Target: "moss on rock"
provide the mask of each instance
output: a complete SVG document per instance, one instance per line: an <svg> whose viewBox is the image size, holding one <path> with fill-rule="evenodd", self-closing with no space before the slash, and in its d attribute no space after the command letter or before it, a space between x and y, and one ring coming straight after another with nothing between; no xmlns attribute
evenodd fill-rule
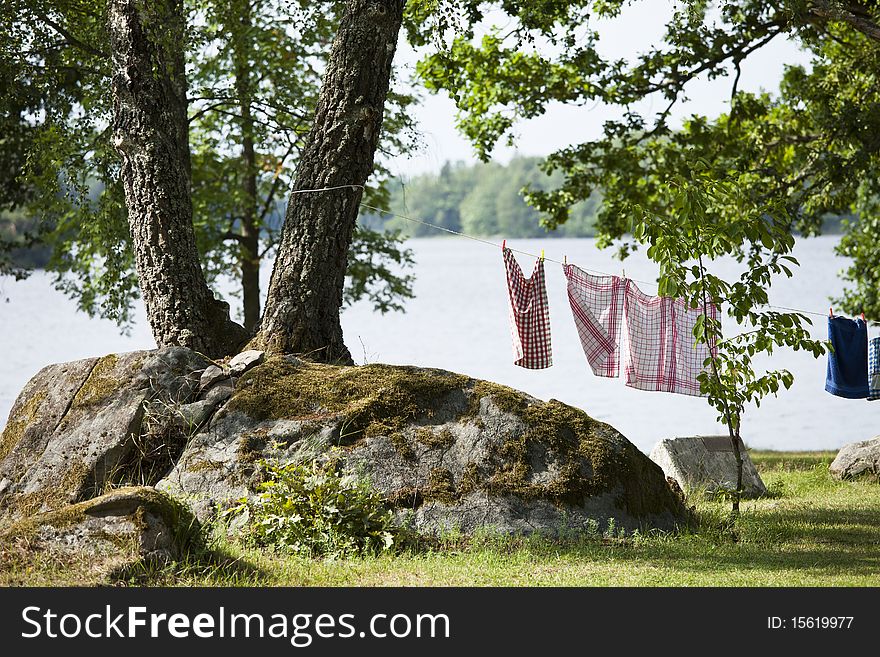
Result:
<svg viewBox="0 0 880 657"><path fill-rule="evenodd" d="M444 428L438 432L428 427L423 427L416 430L415 435L416 439L422 444L430 449L441 449L451 446L455 441L455 437L448 428Z"/></svg>
<svg viewBox="0 0 880 657"><path fill-rule="evenodd" d="M190 464L187 464L187 471L195 473L221 470L225 467L223 463L219 461L208 459L199 459L199 460Z"/></svg>
<svg viewBox="0 0 880 657"><path fill-rule="evenodd" d="M255 463L262 459L265 446L265 439L255 434L250 434L242 437L240 441L236 452L236 456L239 462L246 463Z"/></svg>
<svg viewBox="0 0 880 657"><path fill-rule="evenodd" d="M162 520L170 530L173 544L182 548L202 547L202 537L198 523L187 507L168 495L149 487L131 487L114 490L98 497L50 511L31 515L10 525L0 533L0 539L7 540L36 538L42 530L48 529L59 532L85 521L90 517L129 517L134 528L140 533L149 530L146 518L147 513ZM95 538L106 540L105 532L94 532ZM117 534L111 542L115 544L125 539Z"/></svg>
<svg viewBox="0 0 880 657"><path fill-rule="evenodd" d="M392 444L401 456L406 459L413 459L417 456L410 443L404 435L400 432L394 431L389 437Z"/></svg>
<svg viewBox="0 0 880 657"><path fill-rule="evenodd" d="M423 499L430 501L435 500L451 506L460 500L461 495L457 493L452 472L446 468L433 468L430 473L427 487L422 491Z"/></svg>
<svg viewBox="0 0 880 657"><path fill-rule="evenodd" d="M118 390L121 382L111 374L118 364L118 355L110 354L99 359L86 380L73 399L71 407L86 407L100 404Z"/></svg>
<svg viewBox="0 0 880 657"><path fill-rule="evenodd" d="M11 453L21 440L27 427L37 418L39 408L47 396L46 390L40 390L34 394L20 410L15 417L10 419L0 436L0 460L2 460Z"/></svg>
<svg viewBox="0 0 880 657"><path fill-rule="evenodd" d="M235 394L228 404L229 410L242 412L255 419L294 419L298 420L325 419L336 416L345 417L346 428L343 434L352 442L364 437L393 434L424 415L430 416L432 411L446 396L467 386L469 377L435 370L383 365L370 365L351 367L298 362L293 363L283 357L275 356L245 374L237 384Z"/></svg>
<svg viewBox="0 0 880 657"><path fill-rule="evenodd" d="M611 472L613 445L596 435L595 427L599 424L584 412L556 400L545 402L532 400L524 394L506 386L485 381L477 381L473 387L472 412L478 414L481 401L486 397L500 410L518 417L526 426L525 432L513 434L496 448L490 460L494 466L491 473L481 476L477 468L468 473L472 485L478 484L494 495L514 494L524 499L547 499L559 504L578 504L586 498L609 490L615 483ZM539 483L533 482L534 456L551 449L554 459L560 463L559 471L551 481ZM583 468L585 460L592 468Z"/></svg>
<svg viewBox="0 0 880 657"><path fill-rule="evenodd" d="M64 474L56 485L43 487L36 491L12 496L4 500L4 504L15 517L27 517L45 511L58 509L81 497L84 489L88 487L92 472L83 461L74 461L66 466Z"/></svg>
<svg viewBox="0 0 880 657"><path fill-rule="evenodd" d="M480 381L475 384L472 405L478 408L481 399L487 396L496 407L520 418L527 427L525 432L504 442L492 458L502 465L481 481L479 486L496 495L514 494L524 499L548 499L558 504L579 504L589 497L607 492L617 492L619 505L635 516L660 513L669 508L671 492L662 477L648 476L646 471L655 466L627 440L620 440L613 429L593 419L583 411L555 400L544 402L530 402L526 396L511 388L490 382ZM544 447L552 449L561 465L554 480L544 483L532 482L533 467L531 456ZM479 479L478 469L470 472L469 479ZM590 465L584 469L584 461Z"/></svg>

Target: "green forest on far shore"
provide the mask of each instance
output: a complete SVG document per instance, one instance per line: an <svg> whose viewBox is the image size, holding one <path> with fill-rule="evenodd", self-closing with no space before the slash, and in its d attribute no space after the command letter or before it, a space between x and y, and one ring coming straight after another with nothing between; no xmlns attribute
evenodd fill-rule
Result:
<svg viewBox="0 0 880 657"><path fill-rule="evenodd" d="M453 230L479 236L502 235L507 238L523 238L545 236L572 237L593 237L596 216L601 200L599 193L571 208L571 218L557 230L548 232L540 223L540 213L525 202L522 194L523 188L550 189L562 184L562 174L548 176L539 169L540 157L516 157L506 164L495 162L472 164L447 162L438 173L427 173L410 178L392 178L386 183L389 196L388 211L398 215L404 215ZM39 234L38 220L19 209L11 213L0 213L0 238L19 242L23 245L10 253L12 262L23 268L42 268L48 261L52 251L37 240L25 247L27 235ZM377 230L398 230L406 237L423 237L444 236L444 232L396 216L365 210L359 218L363 226ZM279 202L267 219L267 224L275 230L280 229L284 216L285 202Z"/></svg>
<svg viewBox="0 0 880 657"><path fill-rule="evenodd" d="M558 187L562 181L562 174L546 175L539 167L543 157L516 157L506 164L494 162L472 164L446 162L438 173L427 173L409 178L392 178L386 184L389 197L388 213L366 210L360 216L361 225L376 230L399 230L405 237L426 237L445 236L445 232L402 217L408 217L456 231L478 236L502 236L506 238L554 237L594 237L596 217L601 205L601 193L594 193L587 201L578 203L571 208L569 221L548 232L542 225L540 213L524 201L523 192L525 188L548 190ZM0 215L0 239L20 240L23 246L10 253L12 262L23 268L42 268L48 261L52 250L37 240L29 246L24 245L26 235L35 232L38 221L20 210ZM280 229L284 215L285 202L279 202L266 222L275 230ZM840 233L840 218L829 216L824 223L823 233Z"/></svg>
<svg viewBox="0 0 880 657"><path fill-rule="evenodd" d="M571 237L590 237L594 235L594 223L601 199L598 194L572 207L569 220L556 231L548 231L541 225L539 212L525 203L522 193L523 188L548 189L558 187L562 181L562 174L548 176L539 169L541 157L518 157L505 164L495 162L472 164L447 162L438 173L423 174L409 179L395 178L389 182L390 201L389 209L393 213L469 234L481 236L502 235L507 238L522 238L546 236ZM365 226L375 229L399 229L404 235L415 237L444 235L442 231L399 217L364 212L360 220Z"/></svg>

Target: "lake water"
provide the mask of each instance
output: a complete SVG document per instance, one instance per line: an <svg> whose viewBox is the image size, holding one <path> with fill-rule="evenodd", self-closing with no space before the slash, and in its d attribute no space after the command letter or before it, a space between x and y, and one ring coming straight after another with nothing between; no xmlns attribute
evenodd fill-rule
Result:
<svg viewBox="0 0 880 657"><path fill-rule="evenodd" d="M507 320L506 284L500 250L464 238L411 239L417 262L416 298L407 303L406 313L375 314L367 303L358 304L344 311L343 323L347 345L358 362L380 362L438 367L510 385L542 399L554 398L581 408L597 419L610 423L646 452L660 439L677 436L724 432L704 399L664 393L638 391L625 386L622 379L597 378L590 371L580 345L566 297L564 276L559 265L546 262L551 319L554 366L537 372L514 367ZM123 351L155 347L140 307L131 336L121 336L112 322L91 319L76 311L75 304L53 289L50 277L39 271L26 281L0 280L0 426L4 425L15 396L30 377L46 364ZM782 350L765 364L790 369L796 377L792 389L766 399L759 409L749 408L743 422L743 437L752 447L776 449L835 449L845 443L877 436L880 404L838 398L824 392L825 358L814 360L809 354ZM792 280L779 280L771 294L771 303L827 313L829 297L839 294L842 284L836 275L847 263L833 254L834 236L799 241L795 253L802 265ZM545 247L548 257L560 260L565 253L571 262L590 269L620 274L621 266L610 251L599 251L590 239L509 240L510 247L534 253ZM638 280L655 280L656 267L638 254L624 263L628 277ZM826 322L817 316L813 329L815 337L826 337ZM517 256L527 276L531 273L533 258ZM656 289L641 284L643 291L654 293ZM270 271L264 271L264 290ZM730 266L721 264L720 275Z"/></svg>

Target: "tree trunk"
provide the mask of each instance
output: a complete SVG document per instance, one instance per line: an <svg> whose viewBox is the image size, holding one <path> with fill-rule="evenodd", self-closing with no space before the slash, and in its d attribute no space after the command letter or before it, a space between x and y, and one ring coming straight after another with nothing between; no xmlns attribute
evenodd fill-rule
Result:
<svg viewBox="0 0 880 657"><path fill-rule="evenodd" d="M349 0L332 46L312 128L298 167L270 284L265 312L257 342L270 351L305 354L317 361L351 363L351 356L343 341L339 312L342 304L348 253L363 191L359 188L297 194L297 190L313 189L343 185L364 185L372 171L405 0Z"/></svg>
<svg viewBox="0 0 880 657"><path fill-rule="evenodd" d="M743 489L743 466L744 460L741 448L740 424L741 410L736 413L735 428L730 429L731 438L737 465L737 474L736 489L734 493L732 508L732 520L738 518L740 511L740 505Z"/></svg>
<svg viewBox="0 0 880 657"><path fill-rule="evenodd" d="M245 329L250 333L258 325L260 317L260 280L259 227L257 219L257 168L254 138L254 122L252 112L253 97L251 79L250 38L249 29L251 25L250 2L234 3L234 19L240 23L229 28L233 35L232 44L236 91L239 100L242 153L241 151L243 191L241 214L241 230L239 242L239 258L241 277L244 323Z"/></svg>
<svg viewBox="0 0 880 657"><path fill-rule="evenodd" d="M183 345L215 358L235 352L247 338L243 328L230 321L228 303L215 299L205 282L194 238L190 192L191 180L184 59L184 20L181 0L110 0L108 9L113 63L114 144L123 157L121 171L139 282L151 328L158 346Z"/></svg>
<svg viewBox="0 0 880 657"><path fill-rule="evenodd" d="M244 323L245 328L249 334L258 326L260 318L260 282L259 275L260 265L259 242L259 226L256 221L256 213L255 208L250 208L244 215L242 221L241 240L239 245ZM245 195L247 199L248 191L246 183Z"/></svg>
<svg viewBox="0 0 880 657"><path fill-rule="evenodd" d="M740 440L739 431L730 430L730 438L734 453L737 465L737 474L736 489L733 494L731 513L732 521L739 517L740 510L740 503L742 491L743 459L742 453L740 447Z"/></svg>

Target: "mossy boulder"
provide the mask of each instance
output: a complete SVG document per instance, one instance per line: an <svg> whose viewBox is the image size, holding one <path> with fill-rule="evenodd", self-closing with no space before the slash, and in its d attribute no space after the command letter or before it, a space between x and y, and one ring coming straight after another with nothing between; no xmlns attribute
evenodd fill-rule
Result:
<svg viewBox="0 0 880 657"><path fill-rule="evenodd" d="M690 521L685 505L656 466L617 431L580 410L554 400L544 402L507 387L440 370L378 364L355 367L315 364L292 357L249 355L240 368L216 364L225 375L205 386L199 380L211 363L187 348L166 349L108 356L45 368L22 390L0 440L0 529L38 514L76 508L116 486L155 486L188 503L201 520L208 520L230 504L253 493L266 476L263 464L332 460L340 469L365 477L396 511L398 520L430 534L455 529L469 533L486 526L504 532L556 532L613 523L625 529L674 528Z"/></svg>
<svg viewBox="0 0 880 657"><path fill-rule="evenodd" d="M189 401L197 391L199 374L208 364L205 359L189 349L174 347L159 350L116 354L46 367L33 377L16 400L0 439L0 525L31 514L53 510L100 495L108 485L125 483L152 484L166 473L184 446L188 435L180 425L178 408Z"/></svg>
<svg viewBox="0 0 880 657"><path fill-rule="evenodd" d="M264 475L260 463L334 459L342 469L366 477L397 510L399 519L428 534L457 529L468 534L484 526L503 532L554 532L605 525L613 518L615 526L630 529L673 529L689 521L688 511L659 468L617 431L577 409L554 400L544 402L507 387L440 370L382 365L351 367L313 364L290 357L271 357L238 379L232 398L189 443L171 473L156 486L189 501L201 519L208 519L231 502L251 494Z"/></svg>
<svg viewBox="0 0 880 657"><path fill-rule="evenodd" d="M202 547L198 523L187 508L151 487L130 487L115 490L92 499L20 520L0 531L0 546L19 546L19 550L11 550L19 561L55 559L61 563L68 557L88 558L90 572L99 579L141 562L166 562L179 559L187 553Z"/></svg>

